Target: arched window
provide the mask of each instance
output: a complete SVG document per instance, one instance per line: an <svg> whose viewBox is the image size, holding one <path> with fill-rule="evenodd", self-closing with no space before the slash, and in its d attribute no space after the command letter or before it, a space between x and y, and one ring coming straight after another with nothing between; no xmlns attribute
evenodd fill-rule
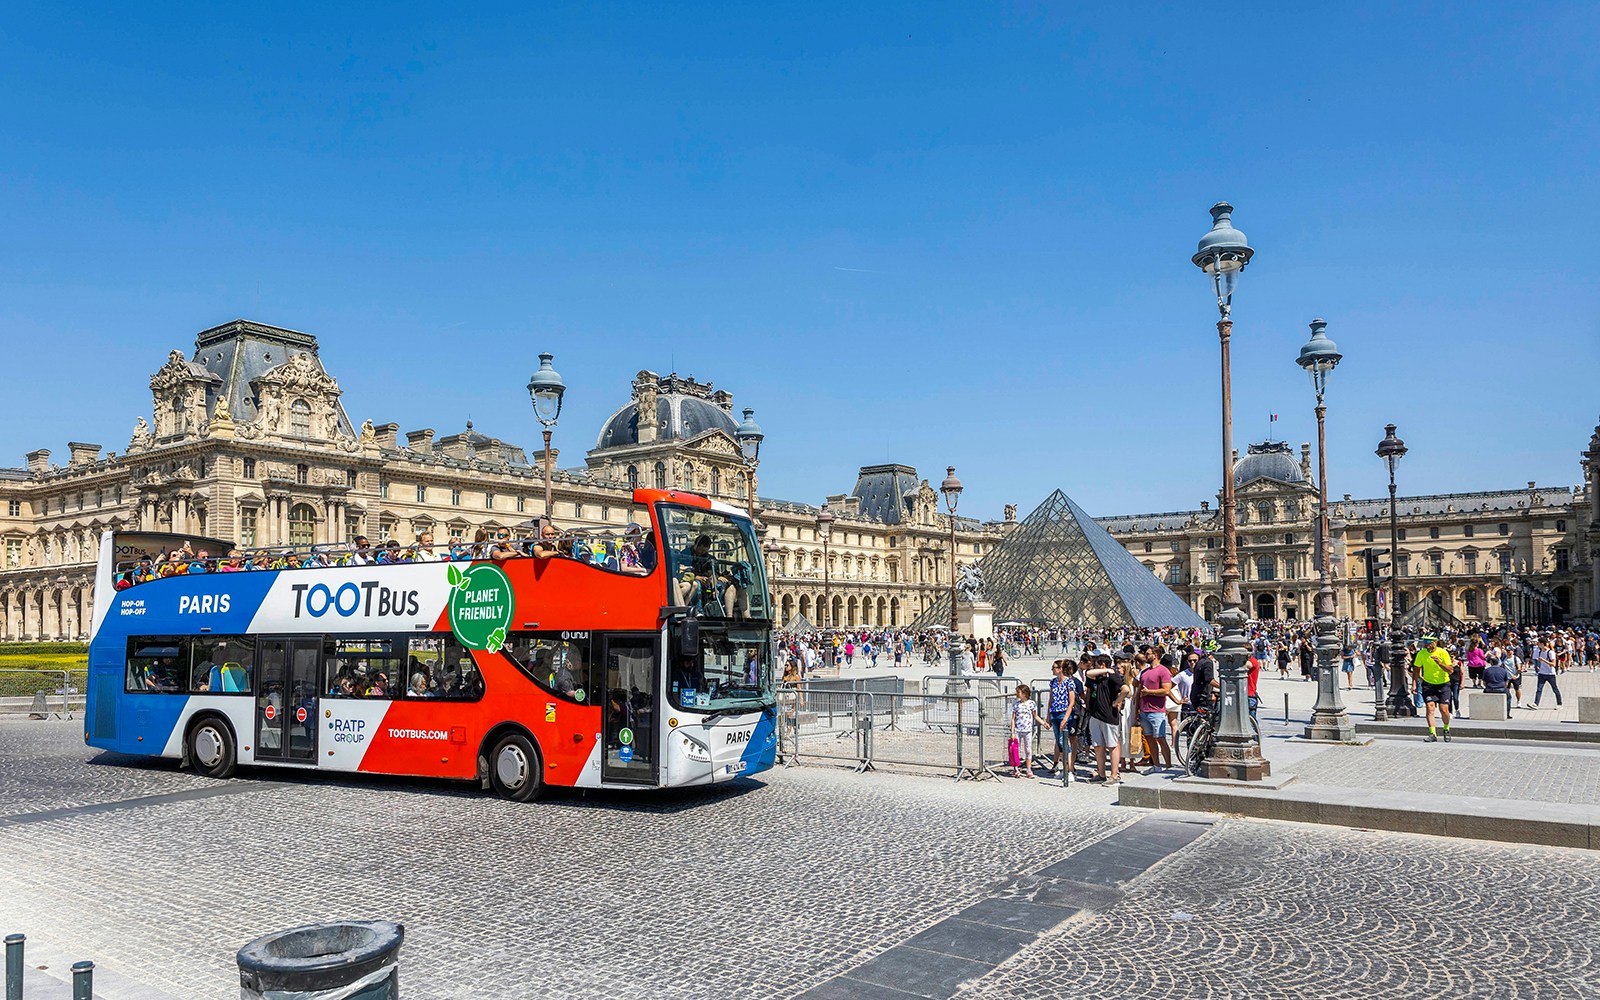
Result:
<svg viewBox="0 0 1600 1000"><path fill-rule="evenodd" d="M290 433L296 436L309 437L311 432L311 408L307 402L297 399L290 406Z"/></svg>
<svg viewBox="0 0 1600 1000"><path fill-rule="evenodd" d="M290 511L288 521L290 545L299 547L311 545L314 541L316 517L313 508L305 504L295 504Z"/></svg>
<svg viewBox="0 0 1600 1000"><path fill-rule="evenodd" d="M637 489L639 486L639 475L637 466L629 465L626 471L628 485L630 489Z"/></svg>
<svg viewBox="0 0 1600 1000"><path fill-rule="evenodd" d="M1257 505L1257 512L1259 519L1262 523L1270 523L1273 519L1273 505L1269 502L1263 501Z"/></svg>
<svg viewBox="0 0 1600 1000"><path fill-rule="evenodd" d="M1478 595L1476 591L1469 590L1463 593L1463 603L1465 615L1469 617L1479 617L1478 604Z"/></svg>
<svg viewBox="0 0 1600 1000"><path fill-rule="evenodd" d="M712 467L710 471L710 486L709 491L712 496L721 495L721 478L720 469L716 467Z"/></svg>
<svg viewBox="0 0 1600 1000"><path fill-rule="evenodd" d="M692 463L685 462L683 468L684 484L686 489L696 490L695 469Z"/></svg>
<svg viewBox="0 0 1600 1000"><path fill-rule="evenodd" d="M664 491L667 487L667 471L664 462L656 462L654 468L654 488Z"/></svg>
<svg viewBox="0 0 1600 1000"><path fill-rule="evenodd" d="M1263 556L1256 560L1257 579L1264 581L1271 581L1276 579L1276 571L1275 560L1270 556Z"/></svg>

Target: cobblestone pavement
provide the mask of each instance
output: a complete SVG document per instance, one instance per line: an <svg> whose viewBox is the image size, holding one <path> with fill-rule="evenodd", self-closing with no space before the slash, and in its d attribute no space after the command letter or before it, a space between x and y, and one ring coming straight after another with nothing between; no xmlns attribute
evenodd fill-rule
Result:
<svg viewBox="0 0 1600 1000"><path fill-rule="evenodd" d="M236 987L232 952L254 935L337 916L400 919L409 932L403 960L407 997L790 997L867 962L971 905L1001 901L1086 844L1149 814L1108 806L1105 789L1011 780L959 783L928 777L798 767L709 792L639 796L563 794L533 805L508 804L461 786L416 781L288 779L263 770L230 782L207 782L166 767L111 764L85 748L73 723L0 723L0 931L18 930L179 998L230 996ZM1600 873L1596 855L1222 819L1198 840L1105 896L1103 905L1050 931L961 994L965 998L1084 997L1580 997L1597 992L1584 932L1600 915L1592 892Z"/></svg>
<svg viewBox="0 0 1600 1000"><path fill-rule="evenodd" d="M1041 937L1006 964L956 994L963 1000L1152 997L1192 1000L1322 1000L1445 997L1457 1000L1579 1000L1600 994L1600 972L1591 931L1600 913L1592 888L1600 874L1600 859L1587 852L1505 847L1404 835L1363 833L1297 825L1235 821L1218 823L1211 833L1123 887L1124 897L1102 911L1083 914Z"/></svg>
<svg viewBox="0 0 1600 1000"><path fill-rule="evenodd" d="M337 916L399 919L409 928L404 958L407 997L744 997L757 985L776 996L795 992L949 914L1023 869L1048 865L1076 844L1138 818L1105 806L1107 792L1086 789L1064 810L1064 789L1043 783L958 783L933 778L860 776L821 768L790 769L714 791L649 796L566 794L526 806L502 802L467 787L423 782L292 780L259 770L234 794L40 818L36 813L104 793L106 801L151 793L190 792L190 776L168 770L90 764L77 727L64 723L0 724L8 820L0 820L0 928L44 936L177 997L217 997L237 988L232 952L258 934Z"/></svg>
<svg viewBox="0 0 1600 1000"><path fill-rule="evenodd" d="M1283 767L1306 783L1388 791L1423 791L1434 794L1591 805L1600 805L1600 753L1593 750L1522 747L1464 742L1426 744L1414 741L1379 741L1369 746L1332 746Z"/></svg>

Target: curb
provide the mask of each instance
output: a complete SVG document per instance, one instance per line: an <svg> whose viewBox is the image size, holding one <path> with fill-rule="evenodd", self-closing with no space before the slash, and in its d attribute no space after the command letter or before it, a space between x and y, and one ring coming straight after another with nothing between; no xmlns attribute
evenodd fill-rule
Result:
<svg viewBox="0 0 1600 1000"><path fill-rule="evenodd" d="M1572 743L1600 743L1600 725L1559 722L1474 722L1469 719L1455 719L1451 728L1451 736L1465 738ZM1355 727L1358 734L1377 736L1399 736L1420 737L1427 736L1426 723L1419 720L1358 722Z"/></svg>
<svg viewBox="0 0 1600 1000"><path fill-rule="evenodd" d="M1153 809L1200 811L1235 814L1255 818L1470 839L1600 851L1600 807L1570 804L1409 793L1386 793L1363 789L1299 783L1279 790L1232 788L1196 788L1168 782L1163 786L1127 784L1119 789L1118 805Z"/></svg>

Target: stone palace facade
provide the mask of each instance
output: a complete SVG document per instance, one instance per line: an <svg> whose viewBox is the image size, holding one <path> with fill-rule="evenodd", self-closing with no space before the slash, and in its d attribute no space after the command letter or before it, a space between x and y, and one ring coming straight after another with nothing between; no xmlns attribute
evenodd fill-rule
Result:
<svg viewBox="0 0 1600 1000"><path fill-rule="evenodd" d="M514 527L543 510L543 456L467 426L454 434L349 419L338 381L322 367L315 336L240 319L199 333L192 355L174 350L150 379L152 419L139 418L123 452L72 441L64 466L43 448L29 453L23 468L0 468L0 639L82 638L91 620L93 561L103 529L178 531L225 539L243 548L349 542L359 535L410 543L425 530L446 538L470 538L478 528ZM949 588L951 527L936 490L909 465L863 466L853 489L817 504L760 498L756 502L778 618L847 625L904 625ZM1550 589L1572 614L1593 611L1600 532L1592 503L1600 473L1600 429L1585 456L1586 486L1402 498L1401 604L1431 598L1461 617L1498 618L1503 567ZM553 515L560 524L621 529L633 518L632 487L684 488L745 506L759 481L740 459L732 394L693 379L642 371L632 381L630 398L606 421L583 463L558 469L553 478ZM1242 567L1251 611L1261 617L1307 617L1312 605L1315 496L1305 447L1298 463L1281 442L1254 446L1238 466ZM1209 502L1196 511L1099 519L1144 564L1203 615L1220 607L1220 525ZM1387 502L1345 498L1332 504L1335 567L1341 612L1368 607L1362 567L1348 555L1369 543L1387 545ZM976 562L1016 525L1016 507L997 523L956 518L956 561ZM824 503L835 517L830 537L821 537L815 520Z"/></svg>

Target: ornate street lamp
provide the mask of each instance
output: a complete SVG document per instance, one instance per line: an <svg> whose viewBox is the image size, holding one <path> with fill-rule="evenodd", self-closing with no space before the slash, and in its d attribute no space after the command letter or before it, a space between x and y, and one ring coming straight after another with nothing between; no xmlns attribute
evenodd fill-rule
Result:
<svg viewBox="0 0 1600 1000"><path fill-rule="evenodd" d="M1395 472L1399 461L1408 452L1404 442L1396 436L1396 425L1391 423L1385 426L1385 437L1376 448L1376 455L1386 463L1389 478L1390 558L1390 576L1386 604L1387 620L1385 636L1390 654L1387 659L1393 713L1398 717L1413 712L1404 680L1405 665L1400 662L1404 647L1403 643L1397 643L1392 626L1397 609L1399 556L1397 496ZM1375 719L1381 721L1387 718L1384 695L1381 688L1375 692ZM1381 668L1377 673L1381 685L1383 672Z"/></svg>
<svg viewBox="0 0 1600 1000"><path fill-rule="evenodd" d="M755 471L759 461L760 446L764 436L760 427L753 419L754 408L745 407L743 411L743 420L736 428L735 435L738 441L745 466L748 508L748 514L753 524L755 518Z"/></svg>
<svg viewBox="0 0 1600 1000"><path fill-rule="evenodd" d="M956 552L955 517L960 495L964 487L954 472L954 467L950 465L947 469L947 475L941 484L940 491L945 500L949 516L951 565L950 576L950 596L951 602L948 643L949 647L949 674L953 677L959 677L962 671L962 659L957 647L959 631L956 601Z"/></svg>
<svg viewBox="0 0 1600 1000"><path fill-rule="evenodd" d="M1319 318L1311 322L1312 337L1299 351L1297 363L1310 375L1315 394L1319 461L1318 480L1320 499L1319 524L1319 587L1314 627L1317 638L1318 688L1317 698L1305 735L1307 739L1346 742L1354 738L1355 732L1339 690L1336 662L1340 654L1336 601L1330 573L1331 540L1327 482L1324 396L1329 376L1342 358L1334 342L1326 336L1326 321Z"/></svg>
<svg viewBox="0 0 1600 1000"><path fill-rule="evenodd" d="M539 355L540 367L532 376L527 386L537 418L543 426L544 504L544 513L547 520L553 520L551 447L552 429L556 424L561 410L566 386L560 376L552 367L553 354L546 352Z"/></svg>
<svg viewBox="0 0 1600 1000"><path fill-rule="evenodd" d="M1223 609L1215 621L1222 629L1219 645L1221 691L1220 726L1212 753L1201 769L1203 777L1256 781L1270 774L1270 767L1250 726L1248 703L1247 644L1243 628L1246 617L1241 606L1231 421L1231 301L1240 273L1254 254L1244 234L1231 226L1232 206L1221 201L1212 207L1213 227L1201 240L1191 260L1211 278L1220 315L1217 324L1221 357L1223 493L1222 506L1224 557L1222 577Z"/></svg>
<svg viewBox="0 0 1600 1000"><path fill-rule="evenodd" d="M818 513L816 519L816 530L823 544L824 552L823 566L824 574L824 607L818 623L819 627L826 631L831 610L829 543L831 532L831 526L835 518L828 507L824 506Z"/></svg>

